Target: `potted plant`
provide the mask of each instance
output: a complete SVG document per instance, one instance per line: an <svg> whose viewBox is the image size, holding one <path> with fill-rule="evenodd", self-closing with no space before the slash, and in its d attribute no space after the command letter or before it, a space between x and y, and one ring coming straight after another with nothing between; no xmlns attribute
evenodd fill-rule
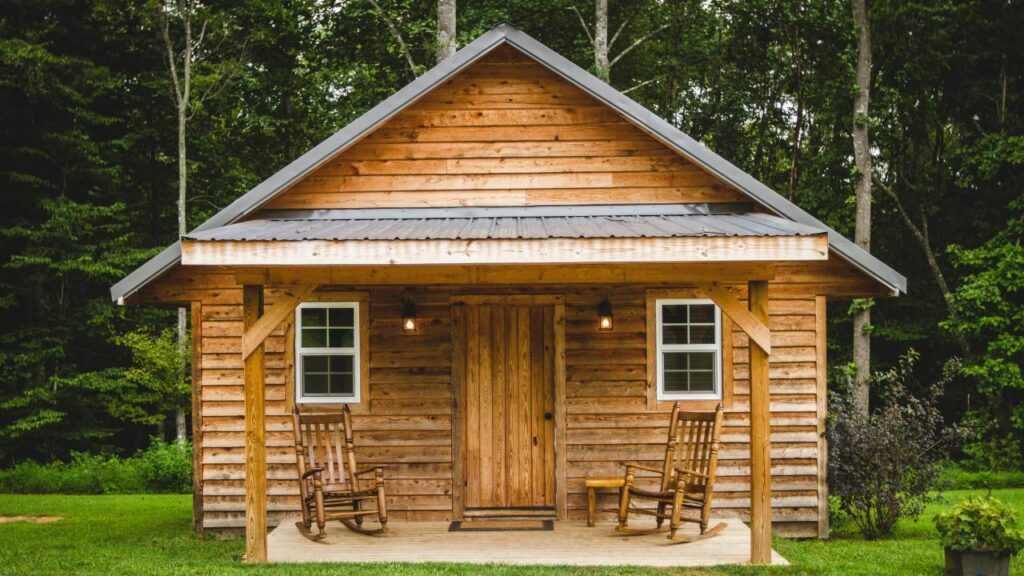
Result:
<svg viewBox="0 0 1024 576"><path fill-rule="evenodd" d="M1024 532L1012 508L1000 501L990 497L980 498L969 498L960 502L950 510L936 515L934 521L945 549L946 576L1008 576L1010 556L1024 548Z"/></svg>

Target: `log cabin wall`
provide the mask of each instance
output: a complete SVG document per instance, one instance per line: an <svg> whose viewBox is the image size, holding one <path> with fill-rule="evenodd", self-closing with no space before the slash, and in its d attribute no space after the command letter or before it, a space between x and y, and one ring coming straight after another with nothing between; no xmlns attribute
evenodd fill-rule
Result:
<svg viewBox="0 0 1024 576"><path fill-rule="evenodd" d="M626 285L542 287L504 286L410 286L407 293L416 301L421 327L416 335L403 334L400 327L403 287L332 286L320 288L368 294L368 396L354 418L359 463L385 463L391 517L408 520L440 520L452 517L452 384L449 300L451 293L548 292L566 295L566 398L566 417L568 510L570 518L583 519L586 505L583 479L589 474L621 474L621 459L659 460L663 456L668 405L650 411L647 398L645 293L653 286ZM773 473L773 514L779 533L818 535L824 456L819 446L823 414L823 299L814 297L814 288L782 270L781 276L799 281L773 283L770 316L773 344L770 369ZM145 296L147 300L188 298L199 303L201 342L196 348L199 384L197 462L203 528L210 530L242 528L244 519L243 404L241 341L241 291L232 273L180 271ZM290 319L269 338L266 344L268 501L272 525L286 512L298 510L290 410L293 405ZM732 385L726 368L727 409L715 504L720 513L746 517L748 510L748 337L735 329L732 336ZM613 302L616 318L613 333L596 330L596 309L606 295ZM599 508L614 507L614 493L600 495ZM272 305L277 291L268 286L267 305Z"/></svg>

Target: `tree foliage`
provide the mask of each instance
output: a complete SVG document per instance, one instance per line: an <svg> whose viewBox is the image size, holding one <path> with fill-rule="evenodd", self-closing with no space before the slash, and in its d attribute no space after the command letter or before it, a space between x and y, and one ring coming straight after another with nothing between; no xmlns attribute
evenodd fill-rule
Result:
<svg viewBox="0 0 1024 576"><path fill-rule="evenodd" d="M165 49L147 0L17 0L0 3L0 405L0 464L27 458L66 458L72 450L118 449L125 453L143 447L174 406L147 400L157 381L138 377L139 358L121 334L147 334L153 346L174 322L170 311L117 308L108 302L108 286L176 237L176 122ZM909 346L922 351L921 380L937 381L946 358L964 355L965 371L940 402L948 421L970 416L994 422L972 452L1023 462L1024 426L1019 412L1021 298L1017 281L1024 182L1024 85L1024 5L1000 0L871 1L873 69L870 118L876 181L893 194L875 194L872 251L911 279L909 296L877 301L872 310L873 363L891 367ZM622 29L610 52L614 57L635 44L609 71L610 83L840 231L852 237L855 176L850 148L856 37L848 2L829 0L622 0L608 3L609 36ZM192 110L188 136L189 222L195 225L423 72L436 56L436 0L370 1L253 0L202 4L205 17L218 24L218 54L230 61L232 80ZM513 23L582 67L594 69L594 48L572 7L591 21L594 4L560 0L484 0L458 3L459 46L504 20ZM831 360L840 364L850 360L850 303L838 302L830 307ZM196 87L225 63L210 55ZM927 250L912 231L907 218L929 239Z"/></svg>

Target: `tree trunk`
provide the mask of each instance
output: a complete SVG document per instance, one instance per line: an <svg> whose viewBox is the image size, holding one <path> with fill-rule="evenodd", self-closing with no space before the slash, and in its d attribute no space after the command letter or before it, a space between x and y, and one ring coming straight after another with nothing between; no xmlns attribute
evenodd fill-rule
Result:
<svg viewBox="0 0 1024 576"><path fill-rule="evenodd" d="M608 51L608 5L607 0L596 0L596 14L593 39L595 60L595 67L597 76L605 82L609 82L611 65L609 60Z"/></svg>
<svg viewBox="0 0 1024 576"><path fill-rule="evenodd" d="M437 35L437 62L440 63L455 54L457 48L456 29L456 0L438 0Z"/></svg>
<svg viewBox="0 0 1024 576"><path fill-rule="evenodd" d="M870 250L871 233L872 165L868 127L871 72L872 63L870 30L866 0L852 0L853 18L858 31L856 76L857 90L854 100L852 135L856 170L855 179L856 208L855 227L855 243L866 250ZM855 364L854 393L858 409L866 415L869 409L869 381L871 368L870 331L871 318L870 305L866 303L855 310L853 322L853 360Z"/></svg>

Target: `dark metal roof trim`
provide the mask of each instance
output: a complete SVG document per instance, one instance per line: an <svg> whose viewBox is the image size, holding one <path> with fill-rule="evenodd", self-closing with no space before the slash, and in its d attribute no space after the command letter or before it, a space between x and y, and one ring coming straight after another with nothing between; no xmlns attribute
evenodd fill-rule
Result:
<svg viewBox="0 0 1024 576"><path fill-rule="evenodd" d="M254 212L267 201L354 143L431 90L506 41L560 76L613 108L639 127L681 154L744 192L776 214L807 225L824 227L828 232L831 248L862 271L897 292L906 292L906 278L849 240L701 144L642 106L513 26L503 23L490 30L310 150L233 202L194 230L201 231L226 225ZM112 300L120 301L166 271L180 260L180 245L176 242L111 287Z"/></svg>
<svg viewBox="0 0 1024 576"><path fill-rule="evenodd" d="M677 215L706 215L748 213L753 210L753 203L692 203L685 204L567 205L496 207L489 206L479 207L383 208L375 209L362 208L348 209L286 209L260 210L253 217L263 220L315 220L320 219L351 220L414 218L461 218L514 216L519 217L590 216L654 216Z"/></svg>

